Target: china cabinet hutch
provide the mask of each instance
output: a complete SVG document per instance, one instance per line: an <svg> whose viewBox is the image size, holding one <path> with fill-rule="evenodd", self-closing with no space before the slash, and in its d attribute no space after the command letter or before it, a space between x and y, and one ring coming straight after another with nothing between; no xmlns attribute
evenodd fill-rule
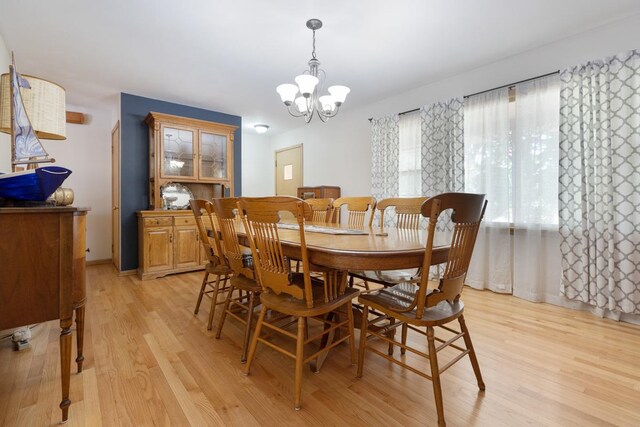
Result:
<svg viewBox="0 0 640 427"><path fill-rule="evenodd" d="M145 120L149 128L149 201L150 209L158 209L163 207L161 188L164 184L171 182L178 183L190 189L195 198L209 199L233 194L233 135L237 127L229 125L153 112L150 112Z"/></svg>
<svg viewBox="0 0 640 427"><path fill-rule="evenodd" d="M152 112L145 118L149 129L149 210L138 211L138 276L143 279L157 278L169 274L202 269L208 261L203 249L192 212L188 209L164 209L174 201L162 198L163 185L175 183L187 188L196 199L208 199L233 195L233 141L235 126Z"/></svg>

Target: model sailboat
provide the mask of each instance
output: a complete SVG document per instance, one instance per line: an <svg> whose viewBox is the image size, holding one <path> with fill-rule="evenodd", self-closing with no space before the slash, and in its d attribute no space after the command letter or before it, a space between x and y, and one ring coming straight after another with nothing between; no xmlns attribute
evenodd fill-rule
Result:
<svg viewBox="0 0 640 427"><path fill-rule="evenodd" d="M40 163L51 163L55 161L45 150L37 136L25 109L20 88L31 89L29 82L16 71L13 59L10 68L10 81L9 85L11 112L11 133L12 173L0 174L0 198L25 201L45 201L63 182L72 173L68 169L56 166L36 167ZM28 165L27 170L17 171L17 165Z"/></svg>

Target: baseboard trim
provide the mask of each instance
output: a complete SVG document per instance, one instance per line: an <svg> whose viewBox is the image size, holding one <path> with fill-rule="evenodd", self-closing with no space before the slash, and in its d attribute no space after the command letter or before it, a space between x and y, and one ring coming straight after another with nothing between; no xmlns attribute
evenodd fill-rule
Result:
<svg viewBox="0 0 640 427"><path fill-rule="evenodd" d="M112 261L112 259L110 258L108 259L102 259L96 260L86 261L86 264L87 266L98 265L110 264Z"/></svg>
<svg viewBox="0 0 640 427"><path fill-rule="evenodd" d="M128 276L137 274L137 270L135 269L131 270L126 270L118 272L118 276Z"/></svg>

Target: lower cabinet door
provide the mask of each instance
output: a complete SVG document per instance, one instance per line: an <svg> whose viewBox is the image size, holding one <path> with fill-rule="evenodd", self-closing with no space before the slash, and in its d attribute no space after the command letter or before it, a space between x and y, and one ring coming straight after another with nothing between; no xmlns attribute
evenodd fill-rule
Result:
<svg viewBox="0 0 640 427"><path fill-rule="evenodd" d="M144 257L144 270L147 272L169 270L173 268L173 227L149 227L144 229L144 248L145 252Z"/></svg>
<svg viewBox="0 0 640 427"><path fill-rule="evenodd" d="M175 226L174 258L175 268L179 268L197 266L199 265L200 242L198 240L198 230L196 226L186 225L184 226Z"/></svg>

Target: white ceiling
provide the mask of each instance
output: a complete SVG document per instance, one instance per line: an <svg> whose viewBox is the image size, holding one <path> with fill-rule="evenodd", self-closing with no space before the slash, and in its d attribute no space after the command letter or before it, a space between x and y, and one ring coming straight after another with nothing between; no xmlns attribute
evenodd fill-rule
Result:
<svg viewBox="0 0 640 427"><path fill-rule="evenodd" d="M317 55L327 74L327 84L345 84L353 89L342 109L352 109L504 58L640 12L640 0L379 0L357 1L331 0L247 0L243 1L181 0L0 0L0 32L9 50L15 51L19 71L56 81L66 88L68 103L91 106L119 92L125 92L240 115L246 127L267 122L275 132L301 125L301 119L290 118L274 89L278 84L290 82L305 69L311 54L311 31L305 27L306 20L313 17L323 20L325 26L317 32Z"/></svg>

